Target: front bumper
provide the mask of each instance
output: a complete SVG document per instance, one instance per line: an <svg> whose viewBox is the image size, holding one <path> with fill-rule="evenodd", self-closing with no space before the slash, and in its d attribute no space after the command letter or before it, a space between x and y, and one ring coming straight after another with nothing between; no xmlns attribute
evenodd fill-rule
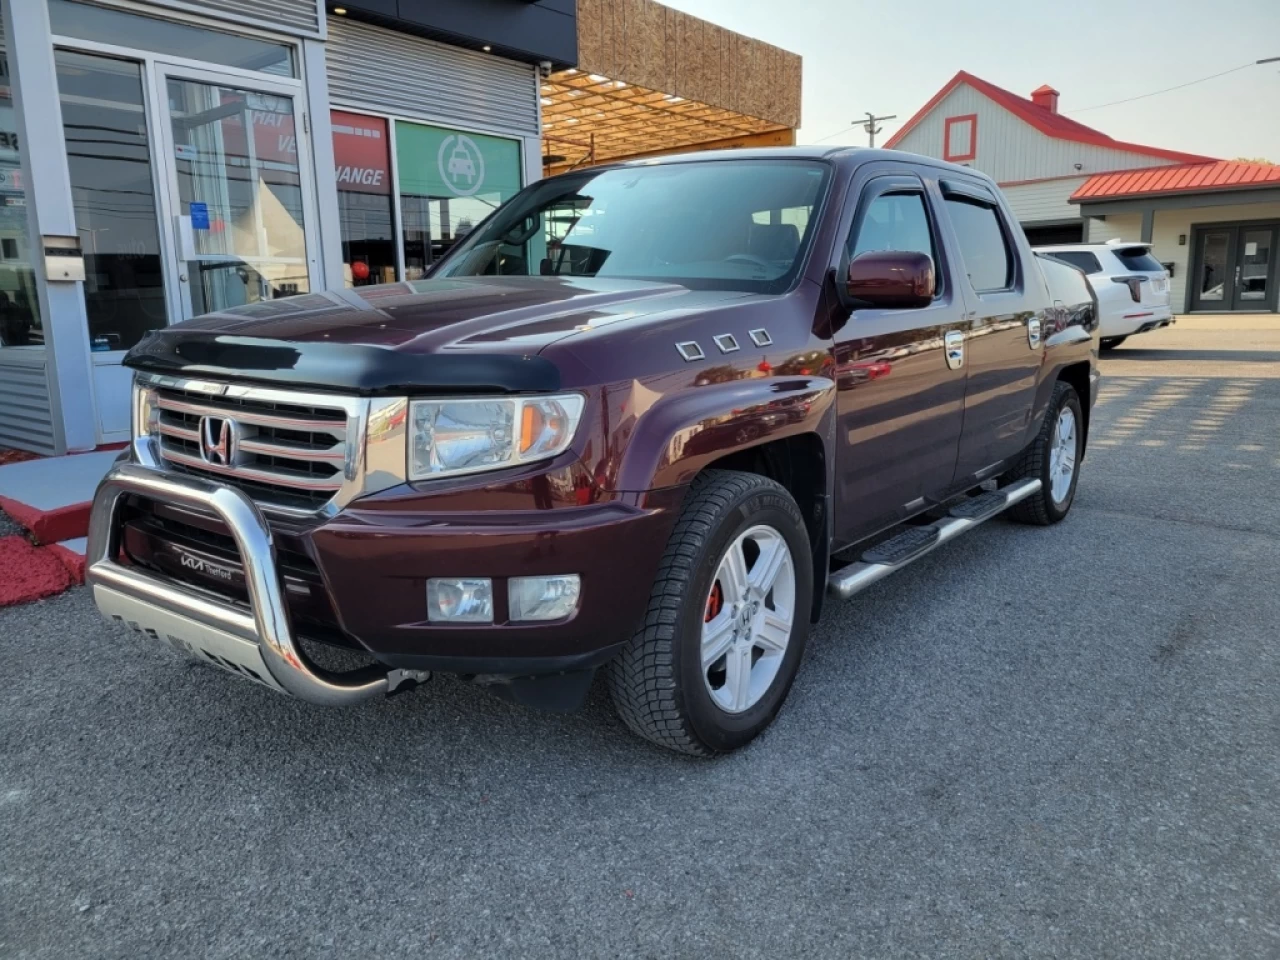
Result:
<svg viewBox="0 0 1280 960"><path fill-rule="evenodd" d="M307 658L292 630L275 559L275 545L266 522L258 508L241 491L195 477L175 476L133 463L119 463L107 474L95 497L87 549L86 581L101 612L183 652L263 685L315 703L343 705L392 691L405 680L419 681L426 678L401 671L363 671L339 679L328 675ZM118 516L123 499L132 494L214 514L233 536L241 555L249 599L248 610L220 601L180 583L168 582L144 570L121 564Z"/></svg>
<svg viewBox="0 0 1280 960"><path fill-rule="evenodd" d="M102 611L179 650L277 690L317 703L346 703L389 691L432 670L469 675L491 682L585 670L610 658L643 614L653 577L673 521L677 499L617 500L577 507L467 511L432 509L434 496L402 495L355 502L310 530L273 529L255 504L236 487L161 470L144 462L117 464L98 490L93 512L86 578ZM575 616L550 623L508 623L506 580L511 576L580 573L582 597ZM425 584L433 576L484 576L493 578L497 610L494 623L449 625L427 622ZM329 674L308 657L303 640L346 646L370 655L378 664L359 674ZM203 523L206 544L188 535L197 528L143 523L136 508L141 503Z"/></svg>

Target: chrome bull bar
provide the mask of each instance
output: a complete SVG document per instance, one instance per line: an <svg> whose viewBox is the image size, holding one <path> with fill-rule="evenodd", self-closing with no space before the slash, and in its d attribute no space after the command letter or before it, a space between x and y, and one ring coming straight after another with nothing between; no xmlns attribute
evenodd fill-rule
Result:
<svg viewBox="0 0 1280 960"><path fill-rule="evenodd" d="M107 616L125 622L154 639L165 641L181 651L278 691L321 705L347 705L427 679L429 673L373 667L343 675L330 674L310 662L293 634L271 532L259 508L241 490L201 478L171 474L137 463L117 462L98 487L93 504L86 555L86 581L100 610ZM249 598L249 610L219 601L176 582L162 580L145 569L119 564L119 506L128 494L215 514L229 529L239 551Z"/></svg>

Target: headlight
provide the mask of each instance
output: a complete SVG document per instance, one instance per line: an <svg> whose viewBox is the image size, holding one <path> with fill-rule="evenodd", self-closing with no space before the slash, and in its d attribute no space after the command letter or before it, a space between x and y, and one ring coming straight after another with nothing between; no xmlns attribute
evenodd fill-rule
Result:
<svg viewBox="0 0 1280 960"><path fill-rule="evenodd" d="M554 396L410 401L411 443L408 469L411 480L485 471L553 457L568 448L579 423L584 406L584 398L577 393Z"/></svg>

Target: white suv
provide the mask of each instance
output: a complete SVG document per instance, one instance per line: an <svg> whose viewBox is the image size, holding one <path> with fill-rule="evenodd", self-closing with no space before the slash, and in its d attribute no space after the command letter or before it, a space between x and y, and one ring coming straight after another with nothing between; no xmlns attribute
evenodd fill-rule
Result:
<svg viewBox="0 0 1280 960"><path fill-rule="evenodd" d="M1170 305L1169 274L1150 252L1150 244L1129 242L1116 239L1103 243L1062 245L1035 247L1035 252L1077 267L1085 273L1099 303L1101 349L1114 349L1130 336L1174 324Z"/></svg>

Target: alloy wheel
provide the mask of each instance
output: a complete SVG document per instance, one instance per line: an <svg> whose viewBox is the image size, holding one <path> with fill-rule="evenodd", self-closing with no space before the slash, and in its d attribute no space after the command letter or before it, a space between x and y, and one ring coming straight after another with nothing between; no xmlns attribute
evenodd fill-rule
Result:
<svg viewBox="0 0 1280 960"><path fill-rule="evenodd" d="M769 525L757 525L745 531L733 541L721 559L706 602L701 641L701 668L704 684L714 703L727 714L743 713L759 702L776 678L791 637L796 608L796 575L790 548L781 534Z"/></svg>

